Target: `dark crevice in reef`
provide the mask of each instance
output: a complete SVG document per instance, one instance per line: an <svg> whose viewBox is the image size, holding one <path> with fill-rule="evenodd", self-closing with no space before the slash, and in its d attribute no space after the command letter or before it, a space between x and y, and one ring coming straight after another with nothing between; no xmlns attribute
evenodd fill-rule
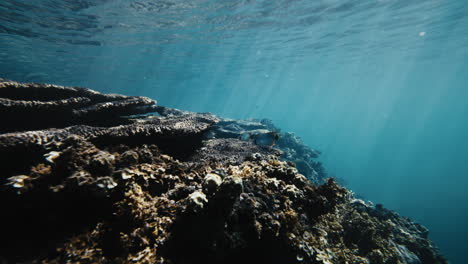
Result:
<svg viewBox="0 0 468 264"><path fill-rule="evenodd" d="M112 215L112 204L110 200L97 198L94 194L89 192L73 191L65 191L58 193L53 193L39 190L20 195L11 192L9 193L1 192L0 199L3 201L0 207L1 212L16 212L11 215L3 215L2 219L3 225L0 227L2 236L0 244L0 256L12 263L30 260L39 256L44 256L53 255L57 244L64 243L67 239L84 231L92 229L99 221L102 221Z"/></svg>
<svg viewBox="0 0 468 264"><path fill-rule="evenodd" d="M27 173L33 165L39 163L43 158L43 154L45 154L41 147L37 146L23 146L25 147L8 148L10 147L3 148L0 152L0 158L1 162L0 165L0 169L3 175L14 175ZM4 184L4 179L2 176L0 179L0 184Z"/></svg>
<svg viewBox="0 0 468 264"><path fill-rule="evenodd" d="M297 263L296 254L285 242L284 240L270 235L263 238L259 239L253 233L250 238L247 236L243 246L238 248L232 248L233 241L228 240L215 232L212 225L206 224L203 226L195 226L189 222L183 222L174 228L178 231L173 234L167 250L162 249L162 255L176 263L189 263L200 264L204 263L211 264L226 264L245 263L249 264L264 263L280 264L283 263ZM206 241L200 241L202 236ZM221 236L217 241L216 236ZM206 237L212 237L212 239L206 239ZM201 221L195 220L196 224ZM218 232L222 232L221 228Z"/></svg>
<svg viewBox="0 0 468 264"><path fill-rule="evenodd" d="M447 263L428 238L428 230L390 210L364 202L326 176L325 170L317 160L319 152L307 147L294 134L282 132L267 120L228 120L206 113L194 113L158 106L149 98L102 94L88 89L38 84L25 84L0 80L0 119L22 121L0 124L0 150L1 168L0 207L3 223L0 227L0 263L156 263L160 264L311 263L426 264Z"/></svg>

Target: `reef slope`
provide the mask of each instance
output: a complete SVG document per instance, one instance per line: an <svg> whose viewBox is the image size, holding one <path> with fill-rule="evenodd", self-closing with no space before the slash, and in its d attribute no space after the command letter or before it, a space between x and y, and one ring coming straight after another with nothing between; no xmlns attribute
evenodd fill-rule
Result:
<svg viewBox="0 0 468 264"><path fill-rule="evenodd" d="M332 179L326 179L322 166L314 160L318 153L302 145L292 134L282 133L266 121L224 120L213 115L193 113L158 106L148 98L101 94L88 89L36 84L24 84L2 80L0 84L0 104L2 120L14 120L1 126L0 143L1 173L0 206L4 222L1 227L0 258L1 263L194 263L378 263L447 263L428 238L428 229L389 210L354 198L351 192L340 186Z"/></svg>

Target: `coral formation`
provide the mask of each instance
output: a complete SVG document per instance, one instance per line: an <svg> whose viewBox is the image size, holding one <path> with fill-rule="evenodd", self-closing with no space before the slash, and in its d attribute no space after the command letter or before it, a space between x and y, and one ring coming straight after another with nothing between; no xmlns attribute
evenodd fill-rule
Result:
<svg viewBox="0 0 468 264"><path fill-rule="evenodd" d="M73 125L84 125L107 126L125 123L127 119L121 117L130 115L143 114L150 112L154 112L155 105L155 101L145 97L135 96L128 96L113 94L102 94L87 88L69 87L45 84L21 83L0 79L0 118L3 122L0 125L0 132L8 132L50 128L62 128Z"/></svg>
<svg viewBox="0 0 468 264"><path fill-rule="evenodd" d="M280 159L294 163L300 173L304 174L308 179L317 184L325 183L327 176L321 163L315 159L319 158L320 152L311 148L304 144L300 138L290 132L281 132L269 119L257 120L242 120L224 119L214 125L207 133L207 138L233 138L252 142L256 145L265 147L270 146L281 151Z"/></svg>
<svg viewBox="0 0 468 264"><path fill-rule="evenodd" d="M10 162L2 164L0 196L4 223L1 227L0 258L1 263L33 262L52 263L208 263L374 263L378 264L403 263L447 263L428 238L428 230L390 210L354 198L351 192L329 179L318 185L299 172L293 163L281 159L284 153L267 144L258 144L254 140L219 134L224 125L222 120L210 114L197 114L159 106L152 108L160 115L143 117L128 117L121 111L123 123L115 126L96 126L78 123L62 128L42 128L36 131L21 131L0 134L0 153L5 160L10 152L21 156L21 163L10 158ZM30 101L29 92L10 93L10 100ZM281 133L276 142L286 148L288 140L299 141L291 136L281 140ZM248 133L253 136L277 131L266 128L269 132ZM290 147L300 156L299 147L291 143Z"/></svg>

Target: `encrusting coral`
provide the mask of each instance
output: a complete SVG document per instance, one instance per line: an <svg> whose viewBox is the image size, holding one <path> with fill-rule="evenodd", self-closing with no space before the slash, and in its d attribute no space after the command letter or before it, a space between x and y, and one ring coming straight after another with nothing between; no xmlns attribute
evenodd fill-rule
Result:
<svg viewBox="0 0 468 264"><path fill-rule="evenodd" d="M21 162L5 164L1 178L0 202L4 223L1 227L0 258L1 263L31 262L54 263L236 263L412 263L447 263L430 242L427 229L379 205L375 206L354 198L351 192L341 187L332 179L326 180L324 184L316 185L298 171L291 162L280 160L281 151L254 141L235 138L213 138L210 129L221 120L210 114L196 114L158 106L160 114L152 117L131 117L121 126L98 127L78 124L69 127L5 133L0 135L0 151L5 159L6 150L21 153L32 148L36 149ZM40 133L45 136L41 143L36 139Z"/></svg>

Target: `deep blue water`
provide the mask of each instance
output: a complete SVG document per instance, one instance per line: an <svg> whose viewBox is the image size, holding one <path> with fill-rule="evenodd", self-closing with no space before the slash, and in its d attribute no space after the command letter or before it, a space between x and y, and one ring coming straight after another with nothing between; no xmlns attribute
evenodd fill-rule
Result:
<svg viewBox="0 0 468 264"><path fill-rule="evenodd" d="M195 111L209 111L224 117L243 118L271 118L282 130L295 132L309 145L322 151L322 159L329 174L342 179L356 193L414 219L430 229L432 238L452 263L466 263L468 248L468 191L468 23L468 1L462 0L198 0L191 1L175 0L93 0L1 0L0 5L0 77L21 81L41 82L88 87L99 91L148 96L157 100L162 105Z"/></svg>

